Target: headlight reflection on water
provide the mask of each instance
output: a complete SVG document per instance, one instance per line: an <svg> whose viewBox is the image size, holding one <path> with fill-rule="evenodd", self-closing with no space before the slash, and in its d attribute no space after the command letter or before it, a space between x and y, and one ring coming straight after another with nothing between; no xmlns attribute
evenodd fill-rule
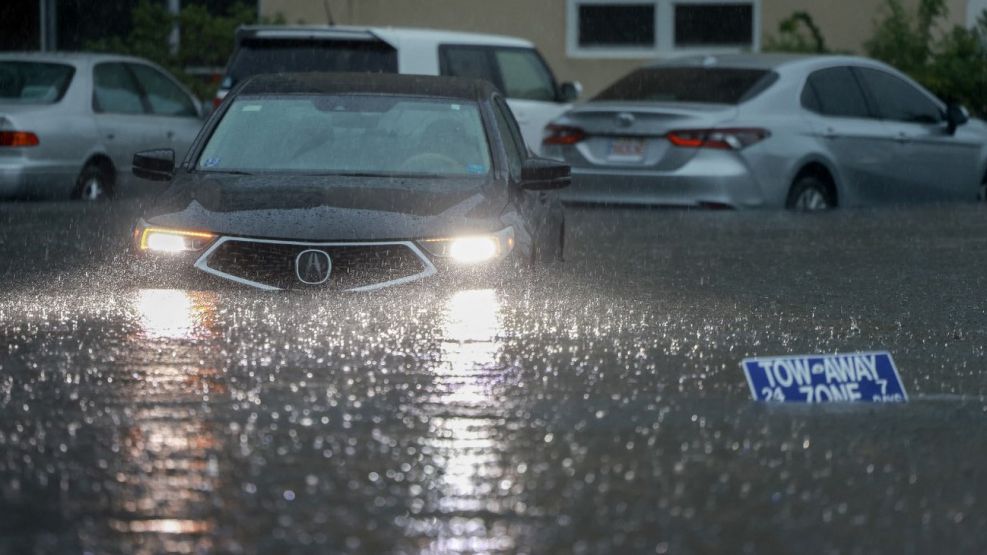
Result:
<svg viewBox="0 0 987 555"><path fill-rule="evenodd" d="M216 329L217 301L214 293L166 289L138 290L132 301L132 317L139 331L129 338L134 361L129 369L130 379L119 382L132 402L128 415L126 432L122 434L114 463L117 477L113 517L106 522L123 543L134 547L133 553L173 552L178 553L211 552L222 548L215 535L215 521L207 516L214 493L220 486L220 461L225 447L213 424L206 417L205 402L225 394L226 387L218 369L198 357L183 362L181 356L175 362L151 363L155 357L141 356L166 349L173 353L198 353L204 339L212 337ZM171 346L149 340L171 340Z"/></svg>
<svg viewBox="0 0 987 555"><path fill-rule="evenodd" d="M145 336L154 339L192 339L209 334L209 328L215 309L215 302L212 294L204 292L189 292L181 290L151 289L143 289L138 292L136 303L140 325Z"/></svg>
<svg viewBox="0 0 987 555"><path fill-rule="evenodd" d="M430 406L439 413L431 417L431 434L423 441L439 456L442 493L438 509L440 514L451 515L449 519L417 521L410 523L412 528L431 536L432 542L423 552L430 553L469 551L490 552L509 551L515 547L515 540L501 523L494 519L464 518L453 515L484 513L506 513L512 511L511 503L500 490L505 478L499 455L504 449L497 436L499 405L496 388L507 371L499 362L500 345L498 340L502 335L501 303L495 290L486 289L459 291L446 300L441 329L441 358L434 371L436 392Z"/></svg>

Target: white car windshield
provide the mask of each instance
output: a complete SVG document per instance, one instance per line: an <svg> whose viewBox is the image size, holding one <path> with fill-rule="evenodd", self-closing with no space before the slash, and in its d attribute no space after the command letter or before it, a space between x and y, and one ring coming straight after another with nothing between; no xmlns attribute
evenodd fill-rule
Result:
<svg viewBox="0 0 987 555"><path fill-rule="evenodd" d="M478 105L456 100L440 101L410 97L368 95L308 96L291 95L271 97L246 97L235 100L220 122L198 160L197 169L204 171L290 172L329 174L371 173L376 174L419 174L453 176L480 176L490 173L490 152Z"/></svg>

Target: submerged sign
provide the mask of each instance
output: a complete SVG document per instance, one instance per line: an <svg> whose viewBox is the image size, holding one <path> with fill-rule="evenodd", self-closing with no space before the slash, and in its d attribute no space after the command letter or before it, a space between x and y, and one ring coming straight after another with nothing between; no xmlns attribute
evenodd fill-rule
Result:
<svg viewBox="0 0 987 555"><path fill-rule="evenodd" d="M888 352L868 353L774 357L745 359L742 364L754 398L759 401L807 403L848 402L906 402L907 396L891 356Z"/></svg>

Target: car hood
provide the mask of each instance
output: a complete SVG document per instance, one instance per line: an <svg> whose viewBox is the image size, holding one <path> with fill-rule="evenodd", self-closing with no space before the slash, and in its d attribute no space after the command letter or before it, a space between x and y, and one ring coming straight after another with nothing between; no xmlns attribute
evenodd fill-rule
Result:
<svg viewBox="0 0 987 555"><path fill-rule="evenodd" d="M500 217L508 203L507 185L475 179L324 176L205 176L193 174L181 177L144 216L149 225L211 231L222 235L245 236L261 238L321 241L351 241L407 239L495 231L503 227Z"/></svg>

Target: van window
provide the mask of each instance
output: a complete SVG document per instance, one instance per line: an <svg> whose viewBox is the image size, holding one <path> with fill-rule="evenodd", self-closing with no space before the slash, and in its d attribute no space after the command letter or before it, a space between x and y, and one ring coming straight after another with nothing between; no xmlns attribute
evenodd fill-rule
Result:
<svg viewBox="0 0 987 555"><path fill-rule="evenodd" d="M534 50L519 48L497 49L494 56L504 87L504 92L509 98L535 100L550 102L556 99L556 93L554 79L539 55Z"/></svg>
<svg viewBox="0 0 987 555"><path fill-rule="evenodd" d="M536 50L522 47L495 47L471 45L441 45L440 50L440 75L487 80L509 98L553 102L558 98L554 77L550 70Z"/></svg>
<svg viewBox="0 0 987 555"><path fill-rule="evenodd" d="M490 59L488 48L472 46L453 46L445 45L440 48L441 54L441 75L485 80L499 87L500 83Z"/></svg>
<svg viewBox="0 0 987 555"><path fill-rule="evenodd" d="M237 83L258 74L300 72L347 72L370 73L398 73L397 51L381 41L266 39L247 39L242 42L231 63L225 86L231 87Z"/></svg>

